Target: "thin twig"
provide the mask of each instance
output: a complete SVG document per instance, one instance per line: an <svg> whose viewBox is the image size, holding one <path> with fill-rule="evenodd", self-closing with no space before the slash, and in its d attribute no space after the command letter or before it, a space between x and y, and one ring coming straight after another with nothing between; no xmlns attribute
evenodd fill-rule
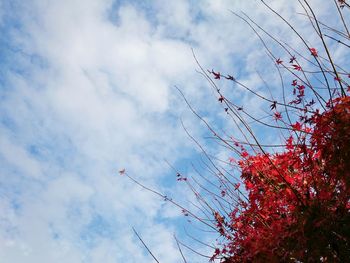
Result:
<svg viewBox="0 0 350 263"><path fill-rule="evenodd" d="M179 242L175 234L174 233L174 237L178 247L180 253L184 262L185 263L187 263L186 258L185 258L180 246Z"/></svg>
<svg viewBox="0 0 350 263"><path fill-rule="evenodd" d="M160 263L158 260L151 251L142 239L138 233L133 226L132 228L135 234L142 243L148 252L153 258L157 263Z"/></svg>

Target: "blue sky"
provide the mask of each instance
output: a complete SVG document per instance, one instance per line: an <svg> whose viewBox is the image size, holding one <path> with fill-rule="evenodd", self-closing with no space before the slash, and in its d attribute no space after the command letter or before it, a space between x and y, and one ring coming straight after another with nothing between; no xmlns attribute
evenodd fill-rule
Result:
<svg viewBox="0 0 350 263"><path fill-rule="evenodd" d="M273 91L278 78L255 36L243 23L228 11L246 11L262 25L298 46L285 27L277 27L278 19L270 14L258 1L185 1L159 1L65 0L61 1L39 0L26 1L0 0L0 257L3 262L152 262L132 232L134 225L161 262L181 262L172 233L177 233L184 241L183 225L186 221L177 208L167 204L118 174L118 170L125 168L129 174L145 184L170 194L183 204L193 199L190 192L176 182L175 174L163 160L166 159L181 171L191 173L190 164L199 160L199 151L186 135L180 123L181 118L190 132L210 149L211 153L224 159L230 154L204 138L207 133L205 127L194 117L173 85L181 88L190 102L209 122L234 134L234 126L228 123L207 81L197 72L198 68L192 56L191 47L205 68L236 74L243 82L268 95L255 71L261 71L270 81ZM264 105L238 88L224 83L223 91L231 91L230 96L259 114ZM296 16L299 7L292 1L270 1L273 6L303 30L304 19ZM186 252L190 262L202 262L192 253ZM201 238L214 245L215 238L201 234ZM261 132L261 136L273 142L274 135ZM327 17L326 6L319 10L321 16ZM207 248L201 248L202 253L208 253Z"/></svg>

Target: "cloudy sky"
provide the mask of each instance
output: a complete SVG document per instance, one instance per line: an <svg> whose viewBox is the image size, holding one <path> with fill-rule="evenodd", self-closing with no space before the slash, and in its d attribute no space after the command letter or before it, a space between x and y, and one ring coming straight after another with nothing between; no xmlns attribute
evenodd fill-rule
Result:
<svg viewBox="0 0 350 263"><path fill-rule="evenodd" d="M260 72L274 83L274 71L266 71L267 67L273 67L253 32L229 11L245 11L260 24L289 41L295 41L290 33L259 1L230 0L204 1L182 0L167 1L109 0L0 0L0 258L3 263L72 262L153 262L131 230L133 225L162 263L182 262L173 237L174 233L184 240L183 226L186 222L178 208L169 205L117 173L122 169L141 182L170 195L183 203L192 198L190 192L177 182L175 172L166 164L165 160L184 173L189 173L190 164L198 159L199 150L189 138L181 125L181 119L191 134L210 147L214 153L224 155L219 148L203 139L206 129L188 108L175 86L181 89L191 104L211 123L219 127L226 126L223 112L209 84L198 71L191 49L204 68L235 74L245 83L258 89L264 85L256 72ZM302 28L306 21L295 13L301 10L294 1L276 1L269 1L279 12ZM232 96L252 110L259 112L259 106L254 97L228 86ZM205 261L189 251L184 251L191 263ZM212 245L216 241L203 233L201 237ZM320 16L327 16L326 7L321 7ZM207 254L208 250L195 243L196 248Z"/></svg>

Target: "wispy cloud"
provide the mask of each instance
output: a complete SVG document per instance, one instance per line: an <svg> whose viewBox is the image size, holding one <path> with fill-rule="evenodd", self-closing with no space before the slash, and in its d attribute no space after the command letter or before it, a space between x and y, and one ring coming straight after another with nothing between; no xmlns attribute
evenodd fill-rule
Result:
<svg viewBox="0 0 350 263"><path fill-rule="evenodd" d="M177 225L170 226L161 218L176 217L175 208L164 208L163 202L116 173L122 167L147 184L162 189L166 188L161 182L172 180L167 177L171 172L162 159L180 163L194 154L193 144L189 141L179 122L179 117L183 118L193 134L202 134L202 127L193 118L173 86L180 86L198 109L204 112L217 110L208 85L198 73L191 51L192 46L203 65L239 73L244 66L249 71L249 62L258 67L256 41L244 26L237 26L237 21L228 10L254 10L258 20L273 28L276 17L267 18L260 15L268 13L266 9L256 9L256 3L221 1L172 1L166 4L162 1L154 1L147 5L140 1L128 1L114 2L110 0L96 1L89 0L45 1L4 1L0 2L0 45L0 101L0 258L6 262L151 262L150 258L140 245L130 229L133 225L138 228L149 245L162 262L181 262L173 236ZM274 2L289 17L295 7L292 1ZM259 78L246 75L247 81L255 84ZM251 61L244 60L251 55ZM208 116L209 121L216 120Z"/></svg>

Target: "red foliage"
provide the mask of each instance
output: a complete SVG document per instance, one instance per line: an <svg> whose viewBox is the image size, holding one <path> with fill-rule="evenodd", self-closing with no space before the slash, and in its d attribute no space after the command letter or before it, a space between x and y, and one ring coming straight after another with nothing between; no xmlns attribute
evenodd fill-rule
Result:
<svg viewBox="0 0 350 263"><path fill-rule="evenodd" d="M244 151L244 157L239 163L242 172L241 177L248 193L247 200L241 200L241 205L231 213L229 218L225 219L215 212L216 227L226 241L220 253L216 249L214 257L221 257L224 263L243 262L307 262L317 262L321 260L329 262L348 262L350 255L350 118L350 97L342 97L332 101L328 110L321 114L315 112L307 123L295 123L292 127L296 132L296 138L291 137L287 139L285 151L281 153L250 155ZM306 126L312 135L305 135L302 131Z"/></svg>
<svg viewBox="0 0 350 263"><path fill-rule="evenodd" d="M299 1L317 34L320 38L322 50L310 47L307 40L284 18L264 1L260 1L288 25L305 46L306 55L270 34L249 18L247 14L243 17L235 14L248 24L258 36L268 54L272 56L283 87L282 94L272 94L270 98L258 89L249 87L235 75L223 74L218 71L210 70L205 71L196 59L201 71L216 92L218 101L227 114L234 122L243 136L240 142L225 132L222 136L203 118L190 107L195 114L209 129L213 137L235 154L235 158L229 157L226 163L232 170L222 168L222 163L216 164L217 157L212 158L198 142L191 136L209 161L205 166L210 174L218 179L217 185L196 170L197 174L204 178L204 184L194 181L199 190L191 184L191 177L184 177L178 173L177 180L184 181L194 193L199 205L200 215L196 215L160 193L152 191L182 209L183 214L194 218L208 227L220 236L209 261L219 260L223 263L250 262L350 262L350 99L346 93L350 91L348 63L338 65L325 38L349 48L350 33L340 9L350 6L347 2L338 0L337 11L344 28L340 30L328 26L319 22L307 0ZM234 87L239 87L268 103L271 111L268 116L276 120L272 123L264 121L266 116L256 116L249 111L249 105L241 106L234 101L233 96L217 86L214 80L221 81L230 80ZM285 136L284 145L262 143L250 123L258 124L279 130L281 136ZM272 54L272 49L268 48L268 43L274 43L288 53L288 57L281 58ZM285 92L285 73L289 73L292 97ZM265 147L281 147L285 147L279 152L268 153ZM240 174L240 178L235 177L236 167ZM327 27L327 34L322 34L323 27ZM262 79L266 85L270 82ZM329 31L335 33L330 37Z"/></svg>
<svg viewBox="0 0 350 263"><path fill-rule="evenodd" d="M326 59L323 50L310 47L301 35L297 34L314 60L299 54L298 58L291 54L296 50L285 48L290 58L289 65L282 62L289 59L273 56L281 79L284 78L283 70L290 73L293 98L287 95L283 89L283 99L268 98L229 75L226 76L214 71L208 71L214 79L219 80L221 76L232 81L237 85L269 103L274 123L263 122L264 118L257 118L247 110L231 101L230 96L223 93L217 86L213 85L219 96L219 101L225 108L225 112L241 124L246 130L237 125L245 140L241 143L233 140L231 144L214 132L215 137L236 154L241 160L230 158L229 165L240 170L241 187L239 183L233 183L219 172L221 199L214 197L216 207L208 205L213 216L212 220L220 237L219 245L220 249L216 249L211 259L220 259L223 263L244 262L350 262L350 99L345 92L350 92L350 86L345 76L350 77L347 66L338 66L331 54L329 47L322 37L320 24L313 18L317 26L312 25L318 34L327 55ZM266 127L277 128L286 137L283 151L276 153L268 153L264 147L277 147L260 143L249 122L244 119L245 115ZM347 34L343 34L341 30L333 29L334 36L323 35L350 49L348 44L342 43L341 36L349 42L350 34L342 13L338 12ZM346 1L338 1L338 8L350 7ZM266 48L268 43L253 29ZM269 34L263 31L281 46L285 46ZM314 13L308 2L304 1L313 15ZM290 26L277 12L273 12ZM284 110L282 119L281 106ZM328 94L321 91L326 89ZM334 79L334 84L329 82ZM228 209L225 202L229 203Z"/></svg>

